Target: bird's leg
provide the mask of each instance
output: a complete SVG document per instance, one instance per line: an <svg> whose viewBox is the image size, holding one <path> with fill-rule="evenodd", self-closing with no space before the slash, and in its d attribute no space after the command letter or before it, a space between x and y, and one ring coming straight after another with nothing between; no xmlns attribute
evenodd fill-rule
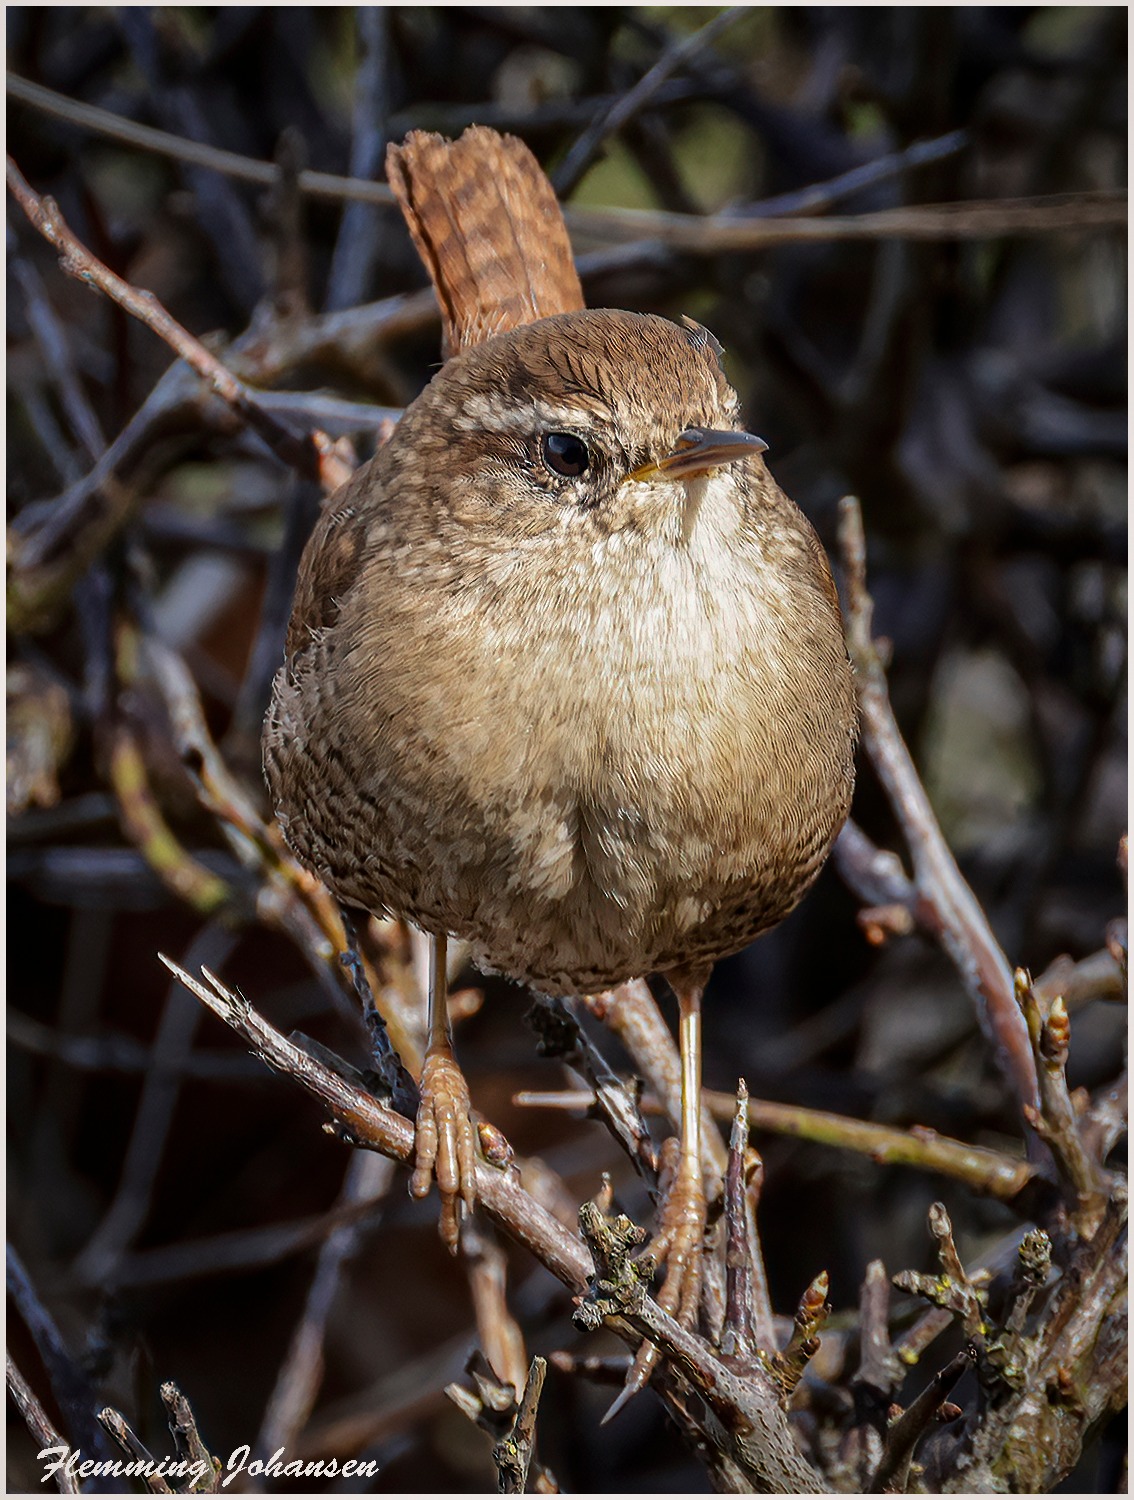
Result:
<svg viewBox="0 0 1134 1500"><path fill-rule="evenodd" d="M681 1104L680 1145L675 1169L661 1183L662 1195L658 1210L658 1229L647 1250L667 1270L657 1298L658 1304L686 1327L693 1326L699 1306L703 1272L703 1247L707 1210L701 1163L701 1002L708 975L706 971L681 970L667 975L679 1002L679 1036L681 1063ZM603 1420L608 1420L634 1395L645 1386L660 1357L657 1348L647 1340L640 1346L623 1390Z"/></svg>
<svg viewBox="0 0 1134 1500"><path fill-rule="evenodd" d="M676 1167L668 1183L663 1183L663 1194L659 1209L659 1229L650 1246L650 1253L666 1266L667 1273L658 1297L659 1304L689 1327L696 1316L701 1283L701 1255L707 1212L701 1165L701 1001L704 985L684 975L670 977L680 1006L679 1035L681 1062L681 1120L680 1149Z"/></svg>
<svg viewBox="0 0 1134 1500"><path fill-rule="evenodd" d="M475 1200L476 1134L470 1116L470 1100L466 1082L454 1055L447 1008L446 937L430 935L429 952L428 1003L428 1040L420 1083L420 1100L416 1120L416 1158L409 1191L417 1199L427 1196L435 1170L442 1203L439 1233L454 1255L458 1247L460 1199L471 1209Z"/></svg>

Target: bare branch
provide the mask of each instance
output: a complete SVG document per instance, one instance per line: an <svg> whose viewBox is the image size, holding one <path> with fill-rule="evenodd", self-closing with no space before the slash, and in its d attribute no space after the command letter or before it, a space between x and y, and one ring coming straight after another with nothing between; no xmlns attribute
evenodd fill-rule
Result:
<svg viewBox="0 0 1134 1500"><path fill-rule="evenodd" d="M45 1367L55 1401L62 1417L70 1444L94 1458L110 1458L113 1452L95 1418L96 1399L91 1381L68 1347L52 1315L41 1299L14 1247L9 1243L6 1253L6 1276L8 1293L15 1308L32 1338Z"/></svg>
<svg viewBox="0 0 1134 1500"><path fill-rule="evenodd" d="M932 925L976 1003L980 1022L1000 1067L1021 1106L1038 1103L1036 1071L1027 1035L1014 994L1011 970L981 908L965 882L946 843L890 707L885 675L872 635L873 603L866 589L866 550L861 511L856 500L848 496L840 506L840 541L847 582L847 640L858 679L864 743L899 820L910 850L923 920Z"/></svg>
<svg viewBox="0 0 1134 1500"><path fill-rule="evenodd" d="M328 491L338 487L349 476L334 451L334 446L325 433L315 431L302 439L280 424L258 403L253 392L168 313L152 293L126 283L92 254L69 229L53 199L35 195L10 156L7 165L8 187L35 228L59 251L61 267L69 274L104 293L163 339L267 444L284 461L306 477L321 481Z"/></svg>
<svg viewBox="0 0 1134 1500"><path fill-rule="evenodd" d="M881 210L851 217L742 219L737 217L686 215L634 209L567 209L564 216L573 232L614 242L657 241L691 254L704 255L756 249L780 243L899 238L927 240L977 239L1123 227L1128 219L1126 193L1100 191L1049 195L1030 199L968 202ZM86 105L9 73L7 77L7 93L28 105L142 148L191 161L249 180L271 185L276 175L275 166L139 125L95 106ZM302 192L342 201L389 205L394 200L387 184L305 170L297 179Z"/></svg>
<svg viewBox="0 0 1134 1500"><path fill-rule="evenodd" d="M744 1080L739 1080L725 1183L726 1261L726 1312L721 1347L722 1356L748 1361L755 1357L759 1345L754 1326L753 1301L754 1257L760 1255L759 1244L750 1233L749 1203L745 1180L745 1155L748 1141L747 1090Z"/></svg>
<svg viewBox="0 0 1134 1500"><path fill-rule="evenodd" d="M321 1248L301 1319L294 1329L288 1352L280 1368L260 1426L254 1450L262 1458L281 1448L293 1448L313 1409L323 1378L326 1329L347 1263L358 1250L366 1227L372 1227L394 1174L389 1160L359 1151L350 1162L339 1199L342 1208L366 1204L367 1216L334 1229Z"/></svg>
<svg viewBox="0 0 1134 1500"><path fill-rule="evenodd" d="M21 1414L32 1437L40 1445L40 1450L51 1449L67 1450L68 1445L53 1425L40 1402L13 1361L10 1353L6 1353L7 1377L8 1390ZM54 1476L58 1490L63 1493L79 1493L79 1485L74 1475L64 1466L57 1469Z"/></svg>
<svg viewBox="0 0 1134 1500"><path fill-rule="evenodd" d="M204 970L205 985L197 981L161 954L164 965L209 1008L237 1032L268 1065L292 1077L327 1107L335 1121L355 1143L408 1165L414 1154L412 1123L383 1105L355 1084L314 1058L310 1053L278 1032L246 1001ZM586 1248L508 1176L478 1162L476 1176L477 1199L489 1216L569 1287L581 1291L591 1271Z"/></svg>
<svg viewBox="0 0 1134 1500"><path fill-rule="evenodd" d="M624 1321L659 1349L675 1371L702 1397L704 1427L712 1443L747 1472L752 1489L767 1493L810 1494L823 1492L823 1481L799 1453L771 1377L755 1371L745 1380L731 1372L699 1337L681 1328L646 1292L647 1269L628 1255L642 1235L625 1218L607 1222L593 1203L580 1209L580 1225L594 1256L597 1273L588 1297L580 1300L574 1319L582 1328L595 1329L607 1320Z"/></svg>
<svg viewBox="0 0 1134 1500"><path fill-rule="evenodd" d="M782 244L896 240L958 241L1123 228L1128 219L1127 197L1124 192L1103 191L1048 195L1031 199L976 200L879 210L859 215L814 218L750 219L688 215L641 209L567 208L564 216L572 232L620 241L653 239L688 254L705 255L751 251Z"/></svg>
<svg viewBox="0 0 1134 1500"><path fill-rule="evenodd" d="M508 1306L506 1291L507 1260L490 1230L482 1231L471 1217L461 1230L461 1251L467 1262L469 1280L481 1348L493 1371L502 1383L510 1385L517 1400L524 1391L528 1363L523 1334Z"/></svg>
<svg viewBox="0 0 1134 1500"><path fill-rule="evenodd" d="M1086 1149L1065 1075L1070 1043L1070 1021L1062 996L1055 996L1044 1015L1026 970L1018 969L1015 976L1016 993L1035 1053L1039 1086L1040 1106L1028 1110L1028 1119L1051 1150L1060 1174L1074 1195L1077 1214L1086 1232L1091 1233L1099 1222L1106 1199L1107 1175Z"/></svg>
<svg viewBox="0 0 1134 1500"><path fill-rule="evenodd" d="M350 166L352 179L368 180L378 177L382 169L388 136L389 90L389 14L383 7L363 6L355 11L361 53L355 89ZM354 306L361 300L367 286L377 246L381 219L374 206L355 201L346 205L336 241L328 281L326 305L330 311Z"/></svg>
<svg viewBox="0 0 1134 1500"><path fill-rule="evenodd" d="M933 1381L895 1421L889 1430L883 1456L868 1493L901 1493L905 1491L909 1469L917 1443L928 1428L948 1394L971 1365L974 1357L972 1349L965 1349L934 1377Z"/></svg>
<svg viewBox="0 0 1134 1500"><path fill-rule="evenodd" d="M639 1108L639 1101L632 1087L617 1075L588 1037L565 1001L551 997L539 997L527 1018L540 1037L539 1050L542 1055L560 1057L583 1073L594 1089L589 1108L602 1120L639 1173L651 1187L657 1186L658 1153Z"/></svg>
<svg viewBox="0 0 1134 1500"><path fill-rule="evenodd" d="M929 1228L937 1242L941 1273L935 1277L911 1271L901 1272L894 1276L894 1284L902 1290L917 1294L958 1318L966 1336L976 1348L983 1350L985 1341L984 1299L973 1283L960 1259L954 1243L951 1222L944 1205L939 1202L931 1205L929 1212Z"/></svg>
<svg viewBox="0 0 1134 1500"><path fill-rule="evenodd" d="M566 197L577 184L593 160L605 138L621 129L648 103L662 83L690 57L709 45L746 12L747 7L735 6L723 11L692 33L673 42L633 87L619 97L609 110L596 117L571 147L550 178L559 197Z"/></svg>
<svg viewBox="0 0 1134 1500"><path fill-rule="evenodd" d="M175 981L169 987L143 1084L117 1189L107 1211L75 1263L75 1274L90 1286L113 1284L120 1260L145 1225L185 1077L183 1063L192 1046L201 1012ZM207 923L191 945L188 962L223 964L237 943L235 932Z"/></svg>
<svg viewBox="0 0 1134 1500"><path fill-rule="evenodd" d="M499 1492L503 1494L523 1494L528 1492L528 1477L534 1449L536 1416L547 1368L547 1361L538 1355L532 1360L523 1392L523 1396L509 1435L494 1446L493 1457L499 1473Z"/></svg>
<svg viewBox="0 0 1134 1500"><path fill-rule="evenodd" d="M938 1172L966 1183L974 1190L1011 1203L1037 1175L1034 1165L987 1147L974 1146L940 1135L928 1127L914 1126L906 1130L805 1107L749 1098L747 1107L751 1128L812 1141L864 1154L876 1162ZM520 1106L584 1110L594 1106L595 1095L587 1089L555 1091L520 1091L513 1101ZM735 1107L733 1099L718 1090L702 1090L703 1107L718 1121L730 1119ZM663 1112L662 1104L653 1094L645 1094L640 1102L645 1113Z"/></svg>
<svg viewBox="0 0 1134 1500"><path fill-rule="evenodd" d="M630 982L602 995L584 997L584 1004L621 1039L641 1074L661 1101L668 1117L675 1124L680 1121L680 1059L677 1045L659 1010L646 981ZM702 1109L702 1146L706 1159L718 1179L709 1196L716 1196L721 1189L727 1165L727 1150L720 1134L707 1110Z"/></svg>

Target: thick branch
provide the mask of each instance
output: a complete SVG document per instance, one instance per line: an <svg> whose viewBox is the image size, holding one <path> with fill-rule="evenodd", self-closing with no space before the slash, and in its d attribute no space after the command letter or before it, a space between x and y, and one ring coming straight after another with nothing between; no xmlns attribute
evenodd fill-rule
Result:
<svg viewBox="0 0 1134 1500"><path fill-rule="evenodd" d="M811 1494L824 1493L824 1481L799 1452L771 1376L757 1374L745 1380L728 1369L702 1339L684 1329L647 1294L646 1281L628 1251L638 1242L625 1220L606 1221L594 1204L583 1205L579 1223L590 1244L599 1273L586 1300L581 1298L574 1319L582 1328L595 1329L607 1320L624 1321L661 1351L677 1374L701 1397L700 1421L711 1444L742 1467L752 1491L760 1493Z"/></svg>

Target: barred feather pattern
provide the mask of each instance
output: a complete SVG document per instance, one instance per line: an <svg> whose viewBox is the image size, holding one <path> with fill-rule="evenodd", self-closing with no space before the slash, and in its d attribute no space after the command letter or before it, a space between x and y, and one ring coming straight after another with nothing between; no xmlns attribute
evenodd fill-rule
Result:
<svg viewBox="0 0 1134 1500"><path fill-rule="evenodd" d="M583 308L584 299L564 221L551 185L528 147L516 137L473 126L455 142L429 132L412 132L401 145L389 146L386 161L388 179L437 294L443 318L443 349L447 358L498 333L550 316Z"/></svg>

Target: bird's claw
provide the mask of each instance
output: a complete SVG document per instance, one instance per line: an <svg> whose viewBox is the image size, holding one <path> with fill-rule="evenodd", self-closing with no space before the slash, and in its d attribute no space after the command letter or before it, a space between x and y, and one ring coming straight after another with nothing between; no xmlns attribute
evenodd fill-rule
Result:
<svg viewBox="0 0 1134 1500"><path fill-rule="evenodd" d="M699 1303L703 1269L702 1258L707 1215L707 1205L699 1167L683 1160L664 1195L658 1211L659 1228L646 1250L658 1264L666 1266L666 1275L656 1299L659 1305L684 1327L691 1327L695 1320Z"/></svg>
<svg viewBox="0 0 1134 1500"><path fill-rule="evenodd" d="M471 1210L476 1198L476 1132L470 1117L470 1096L462 1071L450 1052L433 1049L427 1053L420 1082L420 1102L416 1118L416 1152L409 1192L416 1198L426 1197L435 1173L441 1200L440 1235L452 1254L457 1252L461 1201Z"/></svg>
<svg viewBox="0 0 1134 1500"><path fill-rule="evenodd" d="M699 1165L682 1155L666 1185L663 1177L661 1202L658 1211L658 1229L644 1253L666 1268L666 1274L656 1298L657 1304L685 1328L691 1328L697 1318L703 1277L703 1245L707 1216L707 1206ZM637 1352L622 1391L603 1419L606 1423L647 1384L660 1359L658 1348L648 1340L644 1340Z"/></svg>

